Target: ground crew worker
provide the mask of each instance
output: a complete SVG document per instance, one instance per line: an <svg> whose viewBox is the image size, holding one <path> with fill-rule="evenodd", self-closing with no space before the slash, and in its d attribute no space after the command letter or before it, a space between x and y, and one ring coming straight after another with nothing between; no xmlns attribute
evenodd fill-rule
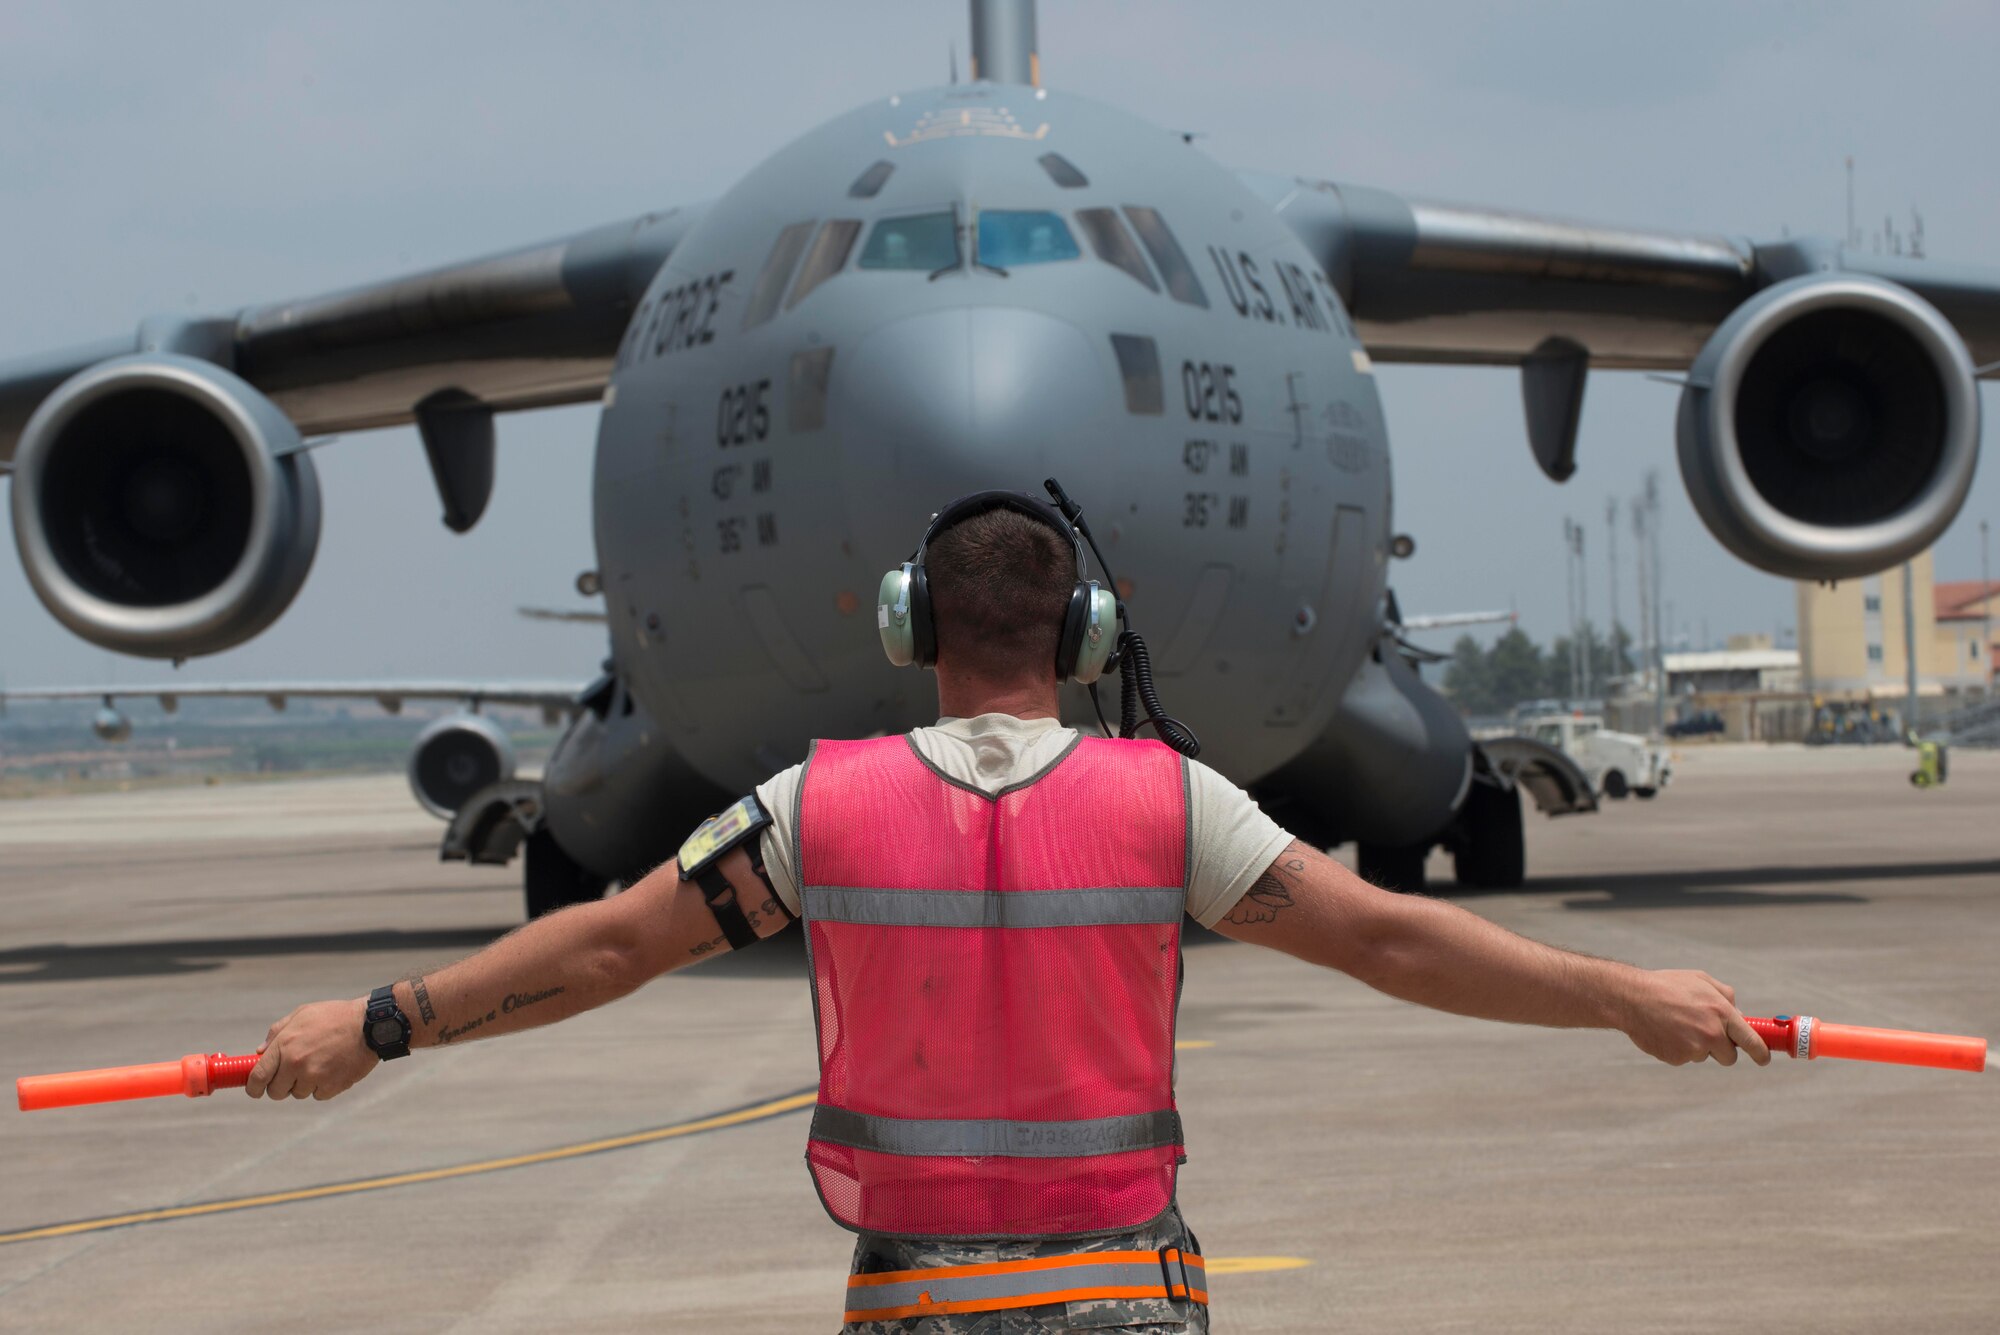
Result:
<svg viewBox="0 0 2000 1335"><path fill-rule="evenodd" d="M1182 918L1344 972L1396 997L1466 1015L1545 1026L1615 1028L1662 1062L1770 1060L1725 986L1702 972L1647 970L1538 945L1442 901L1385 892L1282 831L1237 786L1158 742L1080 734L1057 719L1062 682L1095 679L1111 655L1115 595L1088 579L1081 541L1062 511L1016 493L979 493L940 513L909 563L885 577L877 620L892 661L935 666L941 721L903 736L816 744L811 756L698 830L676 859L615 896L539 918L462 962L355 999L306 1004L272 1026L247 1087L251 1096L329 1099L408 1048L486 1037L558 1020L623 996L653 977L805 922L822 1072L806 1157L823 1206L859 1235L845 1309L849 1335L1016 1331L1197 1332L1210 1328L1200 1247L1175 1207L1175 1172L1185 1156L1171 1084Z"/></svg>

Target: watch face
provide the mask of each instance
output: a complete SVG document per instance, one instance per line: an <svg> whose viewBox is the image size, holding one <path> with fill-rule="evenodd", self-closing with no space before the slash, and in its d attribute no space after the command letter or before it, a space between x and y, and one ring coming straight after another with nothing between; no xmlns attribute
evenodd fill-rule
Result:
<svg viewBox="0 0 2000 1335"><path fill-rule="evenodd" d="M378 1046L389 1046L403 1041L403 1026L392 1016L374 1022L372 1028L373 1041Z"/></svg>

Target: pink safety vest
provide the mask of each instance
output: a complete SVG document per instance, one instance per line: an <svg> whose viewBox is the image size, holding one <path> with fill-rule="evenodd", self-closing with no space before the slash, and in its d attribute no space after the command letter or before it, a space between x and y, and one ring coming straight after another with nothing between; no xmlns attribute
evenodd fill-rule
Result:
<svg viewBox="0 0 2000 1335"><path fill-rule="evenodd" d="M793 837L815 994L821 1082L806 1156L823 1204L835 1221L853 1230L914 1237L1035 1238L1120 1232L1156 1218L1172 1203L1183 1141L1173 1096L1174 1031L1187 874L1188 794L1184 760L1159 742L1082 738L1038 776L991 795L935 772L906 735L859 741L820 741L807 763Z"/></svg>

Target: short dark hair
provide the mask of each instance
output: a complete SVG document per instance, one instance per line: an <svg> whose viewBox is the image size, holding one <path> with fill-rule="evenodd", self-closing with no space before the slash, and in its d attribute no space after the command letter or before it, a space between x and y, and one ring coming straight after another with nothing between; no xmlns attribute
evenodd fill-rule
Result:
<svg viewBox="0 0 2000 1335"><path fill-rule="evenodd" d="M1055 654L1077 577L1076 549L1051 525L1009 508L996 508L972 515L931 538L926 551L925 566L939 658L1001 680L1055 673Z"/></svg>

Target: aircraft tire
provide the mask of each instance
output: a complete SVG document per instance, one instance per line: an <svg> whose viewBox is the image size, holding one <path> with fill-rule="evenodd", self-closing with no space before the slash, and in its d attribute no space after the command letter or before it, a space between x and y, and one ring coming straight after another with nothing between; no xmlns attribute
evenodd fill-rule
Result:
<svg viewBox="0 0 2000 1335"><path fill-rule="evenodd" d="M1658 789L1651 786L1636 787L1632 791L1641 799L1651 799L1657 795Z"/></svg>
<svg viewBox="0 0 2000 1335"><path fill-rule="evenodd" d="M1525 877L1525 851L1519 791L1483 783L1473 783L1460 816L1463 835L1453 853L1456 878L1461 887L1483 889L1511 889L1520 887Z"/></svg>
<svg viewBox="0 0 2000 1335"><path fill-rule="evenodd" d="M1407 893L1422 893L1425 888L1425 864L1430 845L1394 846L1359 843L1357 847L1357 872L1365 881L1384 889Z"/></svg>
<svg viewBox="0 0 2000 1335"><path fill-rule="evenodd" d="M578 864L561 847L545 827L529 835L524 846L524 885L527 917L531 920L572 904L591 901L602 897L608 881Z"/></svg>
<svg viewBox="0 0 2000 1335"><path fill-rule="evenodd" d="M1606 773L1603 784L1604 795L1614 800L1623 800L1629 795L1630 787L1622 771L1614 769Z"/></svg>

